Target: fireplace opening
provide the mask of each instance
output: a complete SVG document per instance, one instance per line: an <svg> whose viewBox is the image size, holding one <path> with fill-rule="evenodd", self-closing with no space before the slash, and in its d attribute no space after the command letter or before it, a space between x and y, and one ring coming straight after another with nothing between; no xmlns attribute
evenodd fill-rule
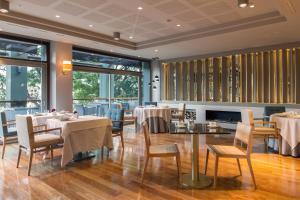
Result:
<svg viewBox="0 0 300 200"><path fill-rule="evenodd" d="M213 121L225 123L234 123L234 124L241 121L241 112L233 111L226 111L210 110L206 110L206 121Z"/></svg>

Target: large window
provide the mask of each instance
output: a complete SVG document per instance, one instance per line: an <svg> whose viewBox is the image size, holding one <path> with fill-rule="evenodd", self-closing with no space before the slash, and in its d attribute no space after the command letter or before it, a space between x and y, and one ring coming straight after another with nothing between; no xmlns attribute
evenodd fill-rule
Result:
<svg viewBox="0 0 300 200"><path fill-rule="evenodd" d="M73 63L74 67L73 76L73 101L75 105L82 104L88 107L96 106L99 104L106 104L110 105L115 104L123 104L127 109L131 109L145 101L149 101L150 93L149 95L150 89L148 85L150 74L149 63L143 61L98 54L85 52L74 50L73 53ZM145 79L147 82L143 83Z"/></svg>
<svg viewBox="0 0 300 200"><path fill-rule="evenodd" d="M42 43L35 43L13 40L4 38L0 38L0 110L9 109L14 109L16 114L22 114L38 112L47 108L47 60L46 45Z"/></svg>

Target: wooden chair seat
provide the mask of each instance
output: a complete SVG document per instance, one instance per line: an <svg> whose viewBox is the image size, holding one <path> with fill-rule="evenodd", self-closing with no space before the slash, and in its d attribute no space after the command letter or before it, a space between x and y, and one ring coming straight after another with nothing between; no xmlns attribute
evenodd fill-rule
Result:
<svg viewBox="0 0 300 200"><path fill-rule="evenodd" d="M246 152L243 151L235 146L231 146L217 145L208 145L207 147L213 152L219 156L220 157L233 157L231 156L238 157L245 157L247 156Z"/></svg>
<svg viewBox="0 0 300 200"><path fill-rule="evenodd" d="M258 126L259 127L254 127L253 134L260 134L258 133L265 134L270 134L274 135L274 132L276 132L276 129L272 127L268 127Z"/></svg>
<svg viewBox="0 0 300 200"><path fill-rule="evenodd" d="M59 135L52 134L48 133L48 134L35 135L34 138L34 148L42 147L46 146L53 145L60 143L63 143L63 138Z"/></svg>
<svg viewBox="0 0 300 200"><path fill-rule="evenodd" d="M179 150L177 144L164 144L160 145L151 145L149 150L150 156L176 156L179 152Z"/></svg>

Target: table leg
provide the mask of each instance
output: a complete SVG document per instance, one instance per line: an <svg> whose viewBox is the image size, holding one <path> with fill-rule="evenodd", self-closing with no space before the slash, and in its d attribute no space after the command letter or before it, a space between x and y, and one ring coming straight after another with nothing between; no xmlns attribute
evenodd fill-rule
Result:
<svg viewBox="0 0 300 200"><path fill-rule="evenodd" d="M192 144L192 173L190 174L183 175L183 186L194 188L204 188L209 186L212 184L212 180L211 178L199 173L199 136L198 134L194 134L191 136Z"/></svg>

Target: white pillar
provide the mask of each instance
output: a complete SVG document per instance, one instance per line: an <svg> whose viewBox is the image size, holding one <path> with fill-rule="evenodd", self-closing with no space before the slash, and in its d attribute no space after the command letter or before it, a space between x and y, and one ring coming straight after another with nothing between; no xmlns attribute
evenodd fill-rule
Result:
<svg viewBox="0 0 300 200"><path fill-rule="evenodd" d="M68 72L64 75L62 71L63 65L62 65L64 60L72 61L72 46L73 45L59 42L50 42L50 109L54 108L59 111L62 110L72 111L72 101L73 103L72 96L72 72Z"/></svg>

